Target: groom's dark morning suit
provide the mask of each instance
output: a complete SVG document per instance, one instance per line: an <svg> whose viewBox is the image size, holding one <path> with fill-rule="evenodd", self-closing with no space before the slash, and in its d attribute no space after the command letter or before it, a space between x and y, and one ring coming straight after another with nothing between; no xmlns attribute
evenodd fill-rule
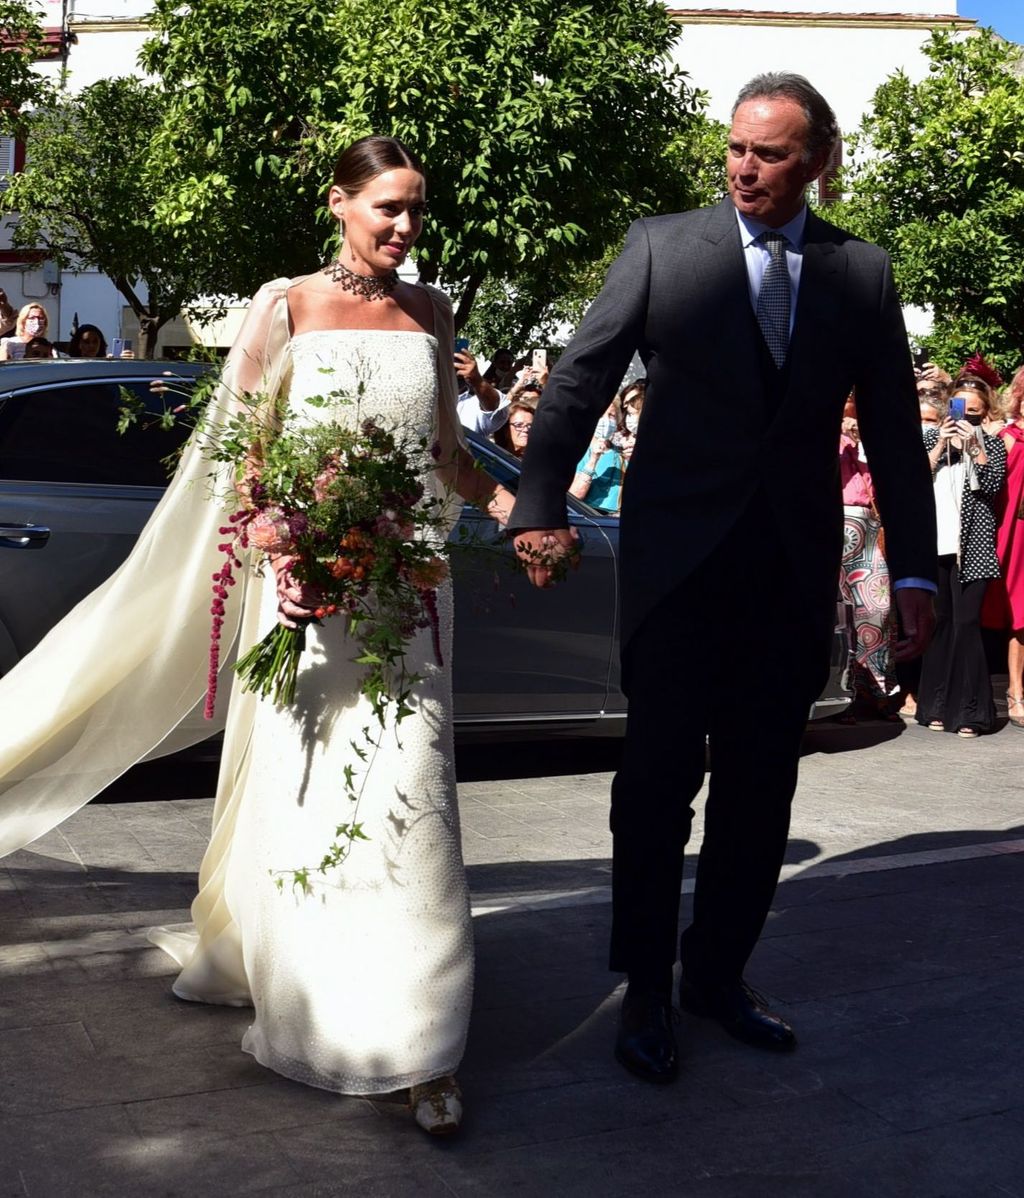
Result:
<svg viewBox="0 0 1024 1198"><path fill-rule="evenodd" d="M565 526L565 492L579 458L636 350L646 364L648 387L634 454L627 470L621 516L621 624L623 683L631 709L622 766L613 784L614 892L611 967L648 986L667 988L675 956L683 851L691 820L689 804L703 783L707 736L712 769L691 925L682 937L683 976L711 985L738 980L766 919L783 859L801 738L810 705L825 683L835 611L843 529L837 443L844 402L855 386L858 416L884 524L891 576L929 580L935 576L934 511L906 336L887 255L808 212L792 333L783 367L774 363L753 310L737 213L728 198L713 208L635 221L603 288L549 379L534 421L511 529L553 529Z"/></svg>

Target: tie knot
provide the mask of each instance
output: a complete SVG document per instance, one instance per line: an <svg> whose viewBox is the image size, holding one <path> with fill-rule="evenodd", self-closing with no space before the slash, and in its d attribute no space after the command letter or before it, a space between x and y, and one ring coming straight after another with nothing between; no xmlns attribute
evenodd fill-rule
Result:
<svg viewBox="0 0 1024 1198"><path fill-rule="evenodd" d="M760 234L757 240L769 251L773 258L778 257L788 243L788 239L782 234L776 231L769 230Z"/></svg>

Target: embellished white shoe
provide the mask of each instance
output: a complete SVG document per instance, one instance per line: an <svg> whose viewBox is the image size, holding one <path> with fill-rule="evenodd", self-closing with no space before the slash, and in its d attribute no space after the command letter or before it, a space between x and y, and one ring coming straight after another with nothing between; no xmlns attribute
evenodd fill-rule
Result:
<svg viewBox="0 0 1024 1198"><path fill-rule="evenodd" d="M456 1079L448 1075L411 1087L409 1093L409 1102L417 1124L430 1135L448 1135L458 1131L463 1114L462 1093Z"/></svg>

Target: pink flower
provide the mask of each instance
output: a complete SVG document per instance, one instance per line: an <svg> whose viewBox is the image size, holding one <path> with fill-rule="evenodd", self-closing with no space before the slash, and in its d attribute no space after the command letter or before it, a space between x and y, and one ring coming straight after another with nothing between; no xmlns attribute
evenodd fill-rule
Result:
<svg viewBox="0 0 1024 1198"><path fill-rule="evenodd" d="M338 477L345 462L343 454L334 454L328 460L327 464L314 481L313 486L314 499L318 502L323 502L328 498L332 485Z"/></svg>
<svg viewBox="0 0 1024 1198"><path fill-rule="evenodd" d="M279 553L288 552L292 547L292 534L289 520L279 507L270 507L256 514L248 526L248 538L251 545L267 553Z"/></svg>
<svg viewBox="0 0 1024 1198"><path fill-rule="evenodd" d="M387 509L375 519L374 529L376 536L387 537L407 541L412 540L415 531L413 523L406 518L400 519L396 511L392 509Z"/></svg>

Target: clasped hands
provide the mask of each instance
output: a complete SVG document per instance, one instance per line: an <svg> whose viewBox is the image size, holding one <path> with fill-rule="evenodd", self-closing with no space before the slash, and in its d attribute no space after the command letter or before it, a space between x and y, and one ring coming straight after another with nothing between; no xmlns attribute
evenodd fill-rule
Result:
<svg viewBox="0 0 1024 1198"><path fill-rule="evenodd" d="M579 536L575 529L562 528L558 529L538 529L515 532L512 537L518 558L525 568L528 578L533 585L540 588L549 588L566 576L568 569L578 569L581 555Z"/></svg>

